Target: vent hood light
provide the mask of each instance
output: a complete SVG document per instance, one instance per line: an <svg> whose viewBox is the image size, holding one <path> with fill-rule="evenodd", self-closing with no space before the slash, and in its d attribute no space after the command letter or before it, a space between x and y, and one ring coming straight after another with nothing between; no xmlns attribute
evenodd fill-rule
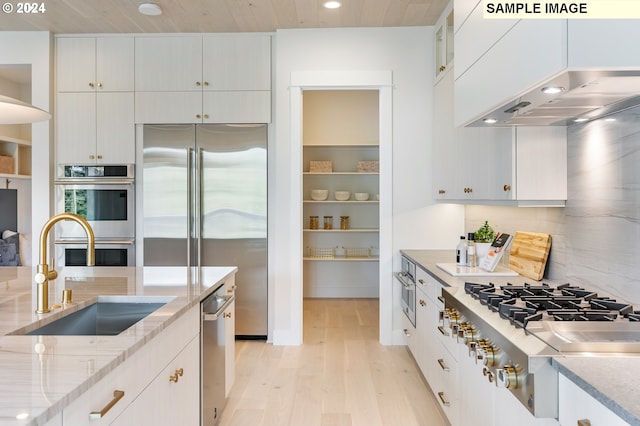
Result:
<svg viewBox="0 0 640 426"><path fill-rule="evenodd" d="M608 122L612 122L616 121L616 119L614 118L609 117L611 118L605 118L604 121Z"/></svg>
<svg viewBox="0 0 640 426"><path fill-rule="evenodd" d="M588 119L586 118L576 118L574 121L574 122L579 123L588 121Z"/></svg>
<svg viewBox="0 0 640 426"><path fill-rule="evenodd" d="M640 105L640 69L636 70L577 70L565 71L535 86L530 87L528 91L516 94L491 110L480 111L476 119L465 126L480 127L549 126L567 126L579 123L576 118L585 118L589 121L601 118L622 110ZM496 120L493 124L486 123L485 119L490 117ZM556 94L546 94L552 88L559 90Z"/></svg>
<svg viewBox="0 0 640 426"><path fill-rule="evenodd" d="M546 94L557 94L562 92L566 89L564 87L556 86L548 86L550 87L545 87L541 89L542 92Z"/></svg>
<svg viewBox="0 0 640 426"><path fill-rule="evenodd" d="M494 118L487 118L483 120L485 122L483 123L490 124L494 124L498 121Z"/></svg>

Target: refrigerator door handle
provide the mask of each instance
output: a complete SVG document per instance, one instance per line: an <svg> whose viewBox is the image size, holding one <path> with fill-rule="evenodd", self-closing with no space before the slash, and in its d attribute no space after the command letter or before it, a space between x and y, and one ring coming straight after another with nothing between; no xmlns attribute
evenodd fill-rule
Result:
<svg viewBox="0 0 640 426"><path fill-rule="evenodd" d="M187 151L187 226L187 266L192 266L192 255L191 251L194 237L193 232L193 224L192 222L194 217L193 206L194 198L193 193L194 183L191 175L193 169L194 149L188 146Z"/></svg>
<svg viewBox="0 0 640 426"><path fill-rule="evenodd" d="M197 237L197 265L202 267L202 247L204 215L204 174L203 155L204 151L202 147L198 147L197 170L197 181L196 181L198 193L196 199L196 206L198 214L196 215Z"/></svg>

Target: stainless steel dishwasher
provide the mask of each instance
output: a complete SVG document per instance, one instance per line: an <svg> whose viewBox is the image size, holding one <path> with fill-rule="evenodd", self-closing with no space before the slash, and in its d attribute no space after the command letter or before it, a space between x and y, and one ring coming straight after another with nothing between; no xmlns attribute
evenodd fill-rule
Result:
<svg viewBox="0 0 640 426"><path fill-rule="evenodd" d="M206 426L217 424L226 402L225 393L225 330L224 312L235 299L234 293L226 294L224 284L201 303L201 335L200 339L201 357L201 425Z"/></svg>

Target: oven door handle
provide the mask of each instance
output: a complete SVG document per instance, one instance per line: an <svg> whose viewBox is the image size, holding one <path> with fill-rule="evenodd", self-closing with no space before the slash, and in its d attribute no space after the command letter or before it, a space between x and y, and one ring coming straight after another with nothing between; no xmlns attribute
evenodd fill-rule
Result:
<svg viewBox="0 0 640 426"><path fill-rule="evenodd" d="M215 313L203 312L202 317L202 322L209 321L215 321L220 318L226 309L235 299L235 295L230 296L225 296L225 301Z"/></svg>
<svg viewBox="0 0 640 426"><path fill-rule="evenodd" d="M58 180L54 181L55 185L109 185L133 185L135 180L131 179L107 179L103 180L87 179L70 179L68 180Z"/></svg>
<svg viewBox="0 0 640 426"><path fill-rule="evenodd" d="M414 287L415 289L415 284L411 284L406 282L403 278L404 274L400 272L394 274L395 276L405 289L410 290L412 290Z"/></svg>

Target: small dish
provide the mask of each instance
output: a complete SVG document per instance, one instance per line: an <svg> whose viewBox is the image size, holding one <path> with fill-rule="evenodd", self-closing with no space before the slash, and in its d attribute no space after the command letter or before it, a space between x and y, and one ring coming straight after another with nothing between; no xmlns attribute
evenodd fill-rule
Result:
<svg viewBox="0 0 640 426"><path fill-rule="evenodd" d="M311 199L315 201L322 201L327 200L329 192L328 190L324 189L312 189L311 192Z"/></svg>
<svg viewBox="0 0 640 426"><path fill-rule="evenodd" d="M366 201L369 199L370 195L369 193L360 192L356 192L354 195L356 201Z"/></svg>
<svg viewBox="0 0 640 426"><path fill-rule="evenodd" d="M334 192L334 197L336 201L346 201L350 199L350 195L351 195L350 191L340 190Z"/></svg>

